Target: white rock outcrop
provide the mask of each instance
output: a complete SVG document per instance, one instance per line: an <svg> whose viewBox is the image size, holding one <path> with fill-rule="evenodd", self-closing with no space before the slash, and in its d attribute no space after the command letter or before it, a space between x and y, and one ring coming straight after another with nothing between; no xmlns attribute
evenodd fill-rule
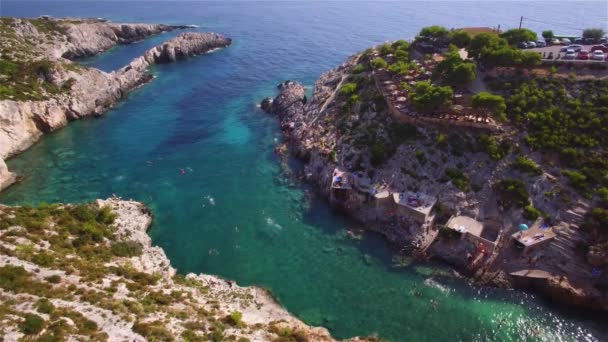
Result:
<svg viewBox="0 0 608 342"><path fill-rule="evenodd" d="M96 54L117 44L135 41L156 33L172 30L177 26L150 24L119 24L87 21L76 24L67 24L64 35L52 35L38 46L40 57L55 61L55 68L46 77L58 86L68 87L69 91L43 101L24 101L6 100L0 101L0 160L13 156L27 149L43 135L65 126L69 121L88 116L101 115L129 92L152 79L149 68L152 64L173 62L179 59L201 54L214 49L225 47L231 44L231 40L215 33L187 32L151 49L124 67L109 74L98 69L76 66L63 57L78 57ZM47 36L37 31L35 26L28 22L18 20L14 26L16 35L25 39ZM15 180L15 176L7 171L0 174L0 190Z"/></svg>

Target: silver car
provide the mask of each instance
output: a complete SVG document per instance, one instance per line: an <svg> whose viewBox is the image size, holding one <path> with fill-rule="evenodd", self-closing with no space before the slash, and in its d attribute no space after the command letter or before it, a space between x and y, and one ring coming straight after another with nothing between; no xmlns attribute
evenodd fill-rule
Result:
<svg viewBox="0 0 608 342"><path fill-rule="evenodd" d="M568 49L565 54L563 58L566 59L575 59L577 55L577 53L572 49Z"/></svg>
<svg viewBox="0 0 608 342"><path fill-rule="evenodd" d="M605 53L603 51L599 50L595 50L592 55L591 58L594 60L599 61L603 61L606 57Z"/></svg>

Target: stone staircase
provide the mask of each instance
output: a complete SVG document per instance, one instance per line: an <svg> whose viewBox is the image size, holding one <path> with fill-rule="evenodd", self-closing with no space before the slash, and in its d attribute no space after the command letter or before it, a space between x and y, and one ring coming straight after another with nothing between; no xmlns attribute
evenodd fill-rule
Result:
<svg viewBox="0 0 608 342"><path fill-rule="evenodd" d="M584 256L577 249L577 244L583 241L578 231L583 223L585 214L590 209L589 204L585 201L579 200L574 207L566 212L561 219L564 223L553 229L556 235L549 248L549 252L556 258L556 266L558 270L574 275L578 277L587 278L591 278L591 267L587 262Z"/></svg>

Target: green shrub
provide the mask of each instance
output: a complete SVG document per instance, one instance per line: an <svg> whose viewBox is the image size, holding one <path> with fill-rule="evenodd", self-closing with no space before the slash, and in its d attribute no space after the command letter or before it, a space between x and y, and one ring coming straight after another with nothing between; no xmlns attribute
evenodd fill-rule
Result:
<svg viewBox="0 0 608 342"><path fill-rule="evenodd" d="M171 296L163 294L162 292L154 291L152 291L145 297L144 302L147 303L152 303L165 306L171 304L172 300Z"/></svg>
<svg viewBox="0 0 608 342"><path fill-rule="evenodd" d="M45 320L44 322L43 318L35 314L26 314L25 319L21 326L21 330L24 334L29 335L33 335L37 334L41 332L44 326Z"/></svg>
<svg viewBox="0 0 608 342"><path fill-rule="evenodd" d="M357 74L361 73L365 71L365 66L362 64L358 64L353 68L352 72L353 74Z"/></svg>
<svg viewBox="0 0 608 342"><path fill-rule="evenodd" d="M523 210L523 217L529 220L536 220L539 216L540 218L541 212L537 209L535 208L531 205L527 205Z"/></svg>
<svg viewBox="0 0 608 342"><path fill-rule="evenodd" d="M97 223L98 222L107 225L113 224L116 217L116 214L112 212L112 211L111 207L107 206L105 206L99 210L96 216Z"/></svg>
<svg viewBox="0 0 608 342"><path fill-rule="evenodd" d="M57 284L61 282L61 277L59 275L55 274L56 275L52 275L45 278L46 281L53 284Z"/></svg>
<svg viewBox="0 0 608 342"><path fill-rule="evenodd" d="M46 252L42 251L32 256L32 262L44 267L48 267L52 265L54 263L55 257L50 254Z"/></svg>
<svg viewBox="0 0 608 342"><path fill-rule="evenodd" d="M512 165L513 168L529 174L532 175L541 175L542 171L540 167L532 160L524 156L519 156Z"/></svg>
<svg viewBox="0 0 608 342"><path fill-rule="evenodd" d="M140 242L130 240L128 241L124 241L114 242L111 246L111 250L114 255L120 257L129 257L140 256L143 251L143 247Z"/></svg>
<svg viewBox="0 0 608 342"><path fill-rule="evenodd" d="M187 342L203 342L206 340L201 336L200 336L193 331L194 330L187 329L182 332L181 337L182 337L182 341Z"/></svg>
<svg viewBox="0 0 608 342"><path fill-rule="evenodd" d="M567 177L570 183L576 188L582 190L586 188L587 177L579 171L563 170L562 173L565 177Z"/></svg>
<svg viewBox="0 0 608 342"><path fill-rule="evenodd" d="M431 112L449 107L452 103L453 95L453 91L450 87L434 86L430 82L422 81L417 83L411 96L411 100L414 106L418 111L425 112Z"/></svg>
<svg viewBox="0 0 608 342"><path fill-rule="evenodd" d="M0 267L0 287L8 291L16 292L17 291L24 288L30 277L30 275L23 267L19 266L5 265L7 266Z"/></svg>
<svg viewBox="0 0 608 342"><path fill-rule="evenodd" d="M37 301L36 306L37 311L41 313L47 314L51 314L55 309L54 305L51 303L49 299L45 298L42 298Z"/></svg>
<svg viewBox="0 0 608 342"><path fill-rule="evenodd" d="M519 208L523 208L530 205L529 195L525 187L525 185L521 180L515 179L504 179L496 182L495 188L498 193L500 203L504 206L508 208L514 205Z"/></svg>
<svg viewBox="0 0 608 342"><path fill-rule="evenodd" d="M485 134L481 134L478 139L479 146L482 148L480 149L484 151L494 160L499 160L504 158L511 150L511 144L507 139L499 141L496 137Z"/></svg>
<svg viewBox="0 0 608 342"><path fill-rule="evenodd" d="M174 341L173 337L171 334L160 321L156 321L147 323L144 323L140 321L136 321L133 325L132 330L137 333L141 335L151 341Z"/></svg>
<svg viewBox="0 0 608 342"><path fill-rule="evenodd" d="M383 144L379 143L375 143L370 149L370 161L373 166L378 166L382 165L387 157L387 153Z"/></svg>
<svg viewBox="0 0 608 342"><path fill-rule="evenodd" d="M350 82L352 83L347 83L343 84L340 90L341 94L348 96L355 93L357 89L357 83L356 83Z"/></svg>
<svg viewBox="0 0 608 342"><path fill-rule="evenodd" d="M231 325L237 327L241 327L245 326L245 324L242 320L242 313L238 311L235 311L226 317L226 322Z"/></svg>
<svg viewBox="0 0 608 342"><path fill-rule="evenodd" d="M382 58L378 57L379 58L376 58L371 61L371 65L373 69L387 68L388 65L386 61Z"/></svg>
<svg viewBox="0 0 608 342"><path fill-rule="evenodd" d="M454 186L462 191L468 191L470 187L470 179L469 175L465 173L458 169L453 168L449 168L445 170L444 177L450 180Z"/></svg>

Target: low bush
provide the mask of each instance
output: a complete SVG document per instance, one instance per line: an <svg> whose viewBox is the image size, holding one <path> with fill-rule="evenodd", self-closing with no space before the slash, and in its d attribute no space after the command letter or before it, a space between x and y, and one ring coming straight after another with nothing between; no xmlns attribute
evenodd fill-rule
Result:
<svg viewBox="0 0 608 342"><path fill-rule="evenodd" d="M143 251L143 246L138 242L129 240L131 241L124 241L114 242L111 246L111 250L113 255L120 257L129 257L140 256Z"/></svg>
<svg viewBox="0 0 608 342"><path fill-rule="evenodd" d="M532 160L524 156L519 156L512 165L513 168L531 175L538 175L542 174L542 171L540 167Z"/></svg>
<svg viewBox="0 0 608 342"><path fill-rule="evenodd" d="M514 206L521 208L526 207L530 205L529 195L525 187L525 185L521 180L515 179L504 179L497 182L495 186L496 191L499 195L499 200L502 205L508 208Z"/></svg>
<svg viewBox="0 0 608 342"><path fill-rule="evenodd" d="M51 314L55 309L54 305L46 298L42 298L37 301L36 306L37 311L41 313L47 314Z"/></svg>
<svg viewBox="0 0 608 342"><path fill-rule="evenodd" d="M44 326L45 322L43 318L35 314L26 314L24 322L21 325L21 330L24 334L29 335L35 335L41 332Z"/></svg>
<svg viewBox="0 0 608 342"><path fill-rule="evenodd" d="M536 220L539 216L540 218L541 212L537 209L535 208L531 205L527 205L523 210L523 217L529 220Z"/></svg>
<svg viewBox="0 0 608 342"><path fill-rule="evenodd" d="M158 321L144 323L140 321L136 321L133 325L132 330L137 333L143 336L151 341L173 341L174 339L172 335L165 327L162 322Z"/></svg>
<svg viewBox="0 0 608 342"><path fill-rule="evenodd" d="M458 169L453 168L449 168L445 170L444 177L451 181L454 186L462 191L468 191L470 187L470 179L469 175L465 173Z"/></svg>

